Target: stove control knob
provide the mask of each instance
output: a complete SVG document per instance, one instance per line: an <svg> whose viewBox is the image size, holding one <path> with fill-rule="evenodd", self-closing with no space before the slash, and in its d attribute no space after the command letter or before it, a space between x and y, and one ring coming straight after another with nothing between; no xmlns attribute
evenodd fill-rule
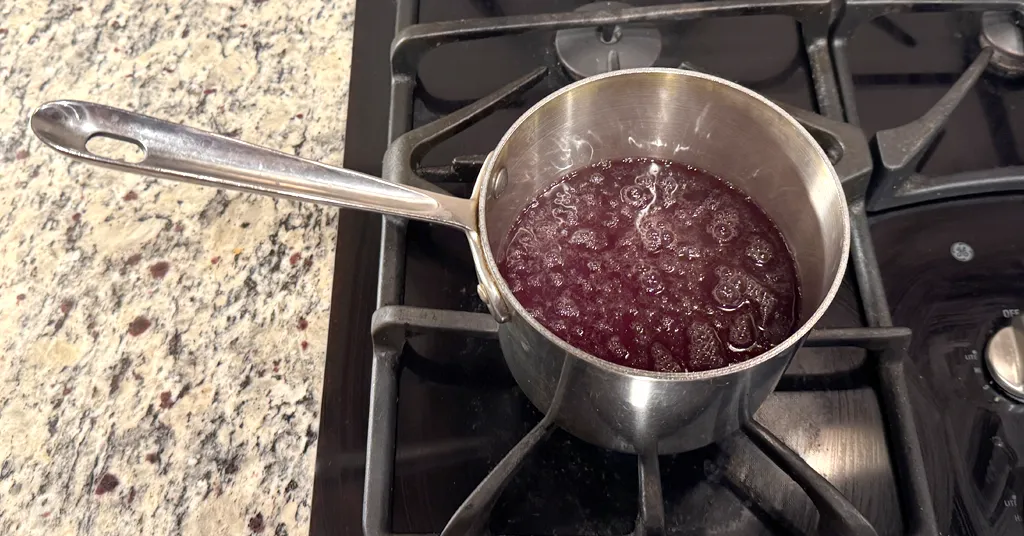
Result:
<svg viewBox="0 0 1024 536"><path fill-rule="evenodd" d="M987 345L985 359L988 369L996 383L1005 393L1010 398L1019 402L1024 402L1024 316L1014 316L1009 325L998 330L989 341Z"/></svg>

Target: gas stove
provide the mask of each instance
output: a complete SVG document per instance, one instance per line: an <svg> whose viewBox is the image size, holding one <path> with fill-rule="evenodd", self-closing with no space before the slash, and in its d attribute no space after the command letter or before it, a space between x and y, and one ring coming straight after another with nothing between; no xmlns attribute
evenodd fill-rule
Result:
<svg viewBox="0 0 1024 536"><path fill-rule="evenodd" d="M808 129L833 161L847 193L854 238L849 272L839 295L750 426L719 443L689 453L660 457L660 468L583 442L548 425L511 379L494 338L496 326L477 296L472 258L458 230L345 211L341 217L310 534L576 534L621 536L627 534L1024 534L1024 355L1024 159L1024 38L1017 24L1024 2L824 0L593 3L582 0L364 0L358 3L345 165L389 180L468 195L484 157L515 119L539 99L576 79L613 69L653 66L698 70L738 82L781 104Z"/></svg>

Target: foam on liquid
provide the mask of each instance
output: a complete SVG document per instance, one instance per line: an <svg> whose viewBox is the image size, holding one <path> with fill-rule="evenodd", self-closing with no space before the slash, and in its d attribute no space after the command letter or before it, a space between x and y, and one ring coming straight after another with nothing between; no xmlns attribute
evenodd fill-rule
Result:
<svg viewBox="0 0 1024 536"><path fill-rule="evenodd" d="M778 228L752 200L726 182L706 172L671 161L643 158L601 162L568 174L528 205L510 230L499 269L522 305L543 325L570 344L607 361L634 368L666 372L711 370L754 357L783 341L795 330L799 312L799 282L792 255Z"/></svg>

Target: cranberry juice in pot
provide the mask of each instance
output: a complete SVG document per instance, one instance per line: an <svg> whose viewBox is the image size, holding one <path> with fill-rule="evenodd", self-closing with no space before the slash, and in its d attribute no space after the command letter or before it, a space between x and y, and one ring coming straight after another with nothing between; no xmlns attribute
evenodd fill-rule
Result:
<svg viewBox="0 0 1024 536"><path fill-rule="evenodd" d="M799 305L799 281L791 252L776 225L755 202L724 180L695 168L670 161L645 158L628 158L603 161L569 173L526 207L510 231L504 258L500 262L501 274L528 313L563 340L592 355L623 366L659 372L691 372L711 370L756 357L785 340L795 330Z"/></svg>

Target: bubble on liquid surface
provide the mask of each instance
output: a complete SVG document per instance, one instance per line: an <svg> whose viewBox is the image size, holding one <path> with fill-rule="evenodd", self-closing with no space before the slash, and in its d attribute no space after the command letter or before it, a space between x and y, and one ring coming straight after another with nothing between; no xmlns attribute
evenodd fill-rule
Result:
<svg viewBox="0 0 1024 536"><path fill-rule="evenodd" d="M736 351L746 351L754 345L756 333L756 329L752 317L748 314L742 314L734 318L732 323L729 327L729 332L728 341L730 348Z"/></svg>
<svg viewBox="0 0 1024 536"><path fill-rule="evenodd" d="M552 216L563 226L571 227L576 225L578 222L578 217L575 210L564 208L556 208L551 211Z"/></svg>
<svg viewBox="0 0 1024 536"><path fill-rule="evenodd" d="M505 264L508 271L513 274L527 270L531 258L523 248L512 246L506 251Z"/></svg>
<svg viewBox="0 0 1024 536"><path fill-rule="evenodd" d="M536 244L537 238L535 233L530 229L526 227L516 227L513 232L512 237L509 242L510 244L518 246L526 250L533 250L537 247Z"/></svg>
<svg viewBox="0 0 1024 536"><path fill-rule="evenodd" d="M671 224L656 216L647 216L638 225L642 243L645 249L650 252L655 252L665 248L671 247L675 241L675 235L671 229Z"/></svg>
<svg viewBox="0 0 1024 536"><path fill-rule="evenodd" d="M620 193L620 197L623 203L636 208L640 208L648 205L651 201L653 197L650 191L638 185L633 184L621 188Z"/></svg>
<svg viewBox="0 0 1024 536"><path fill-rule="evenodd" d="M732 311L738 309L745 301L742 290L741 284L736 276L729 276L731 277L721 279L717 285L713 289L712 294L719 307L726 311Z"/></svg>
<svg viewBox="0 0 1024 536"><path fill-rule="evenodd" d="M575 318L579 316L579 309L575 302L566 296L561 296L555 299L555 311L561 316L571 318Z"/></svg>
<svg viewBox="0 0 1024 536"><path fill-rule="evenodd" d="M676 249L677 253L681 259L690 260L699 259L702 255L702 251L700 247L696 245L685 245Z"/></svg>
<svg viewBox="0 0 1024 536"><path fill-rule="evenodd" d="M549 270L563 264L563 259L561 254L559 251L551 250L541 253L541 258L544 268L549 269Z"/></svg>
<svg viewBox="0 0 1024 536"><path fill-rule="evenodd" d="M748 280L745 295L754 303L759 307L761 322L762 326L766 324L773 315L777 306L778 301L774 295L767 289L755 281Z"/></svg>
<svg viewBox="0 0 1024 536"><path fill-rule="evenodd" d="M554 204L562 206L568 209L574 209L577 203L576 198L574 194L574 190L570 190L566 189L565 191L557 192L555 194Z"/></svg>
<svg viewBox="0 0 1024 536"><path fill-rule="evenodd" d="M665 286L662 280L662 275L659 270L652 268L647 268L642 271L640 275L640 280L643 290L649 294L660 294L665 290Z"/></svg>
<svg viewBox="0 0 1024 536"><path fill-rule="evenodd" d="M728 242L736 237L739 231L739 217L735 210L729 209L715 212L712 218L712 222L708 225L707 230L712 237L720 243Z"/></svg>
<svg viewBox="0 0 1024 536"><path fill-rule="evenodd" d="M619 336L613 336L609 339L608 348L612 355L620 360L626 360L629 356L629 352Z"/></svg>
<svg viewBox="0 0 1024 536"><path fill-rule="evenodd" d="M646 173L638 176L634 179L635 184L649 190L653 189L656 183L656 179L654 175L650 173Z"/></svg>
<svg viewBox="0 0 1024 536"><path fill-rule="evenodd" d="M689 344L689 357L691 365L699 370L706 370L720 367L725 364L721 343L715 330L708 324L701 322L696 322L688 328Z"/></svg>
<svg viewBox="0 0 1024 536"><path fill-rule="evenodd" d="M608 244L607 236L592 229L583 228L575 231L570 235L569 243L574 245L581 246L587 249L597 251L605 248Z"/></svg>
<svg viewBox="0 0 1024 536"><path fill-rule="evenodd" d="M678 182L671 176L662 176L658 182L658 193L660 197L662 206L666 208L672 206L675 202L675 194L678 189Z"/></svg>
<svg viewBox="0 0 1024 536"><path fill-rule="evenodd" d="M725 182L702 171L665 160L632 158L616 161L606 161L569 173L525 208L510 230L505 252L498 267L524 308L553 333L584 351L620 365L669 372L708 370L754 357L782 341L795 327L799 296L797 276L790 252L773 222L751 200Z"/></svg>
<svg viewBox="0 0 1024 536"><path fill-rule="evenodd" d="M684 372L680 363L674 359L670 350L659 342L655 342L650 347L650 355L654 370L660 372Z"/></svg>
<svg viewBox="0 0 1024 536"><path fill-rule="evenodd" d="M638 345L642 347L647 345L651 342L652 332L648 329L648 325L639 321L634 321L630 326L633 332L633 341Z"/></svg>
<svg viewBox="0 0 1024 536"><path fill-rule="evenodd" d="M754 238L745 250L746 256L758 266L763 266L771 260L773 251L770 244L765 240L761 238Z"/></svg>

